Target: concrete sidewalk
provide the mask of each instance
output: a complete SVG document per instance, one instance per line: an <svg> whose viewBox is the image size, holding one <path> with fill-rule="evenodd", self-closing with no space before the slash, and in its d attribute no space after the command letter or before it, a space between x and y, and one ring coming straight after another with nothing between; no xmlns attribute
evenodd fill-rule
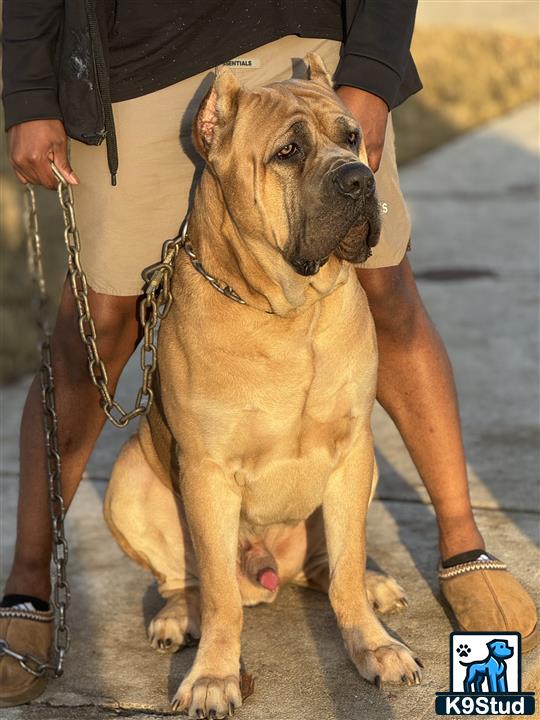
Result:
<svg viewBox="0 0 540 720"><path fill-rule="evenodd" d="M479 522L492 552L504 558L539 600L537 539L539 526L538 387L538 290L539 184L538 107L535 103L448 145L402 171L402 182L414 218L413 261L424 300L448 345L458 383L470 467L471 491ZM369 549L373 561L400 581L409 594L410 609L384 619L391 629L413 647L426 666L423 686L403 689L387 687L380 692L359 678L345 653L326 597L288 587L275 604L246 610L243 653L245 667L256 676L256 692L236 715L242 720L356 720L421 719L434 717L434 692L448 690L448 633L453 629L436 595L437 538L433 515L424 490L399 437L388 418L378 408L374 421L381 473L378 497L370 510ZM154 654L145 638L145 626L161 603L149 576L121 554L101 519L101 500L114 456L126 433L107 428L95 452L69 517L72 645L65 674L34 705L0 711L1 719L93 720L116 716L149 720L169 713L168 701L194 657L192 648L170 657ZM28 384L27 380L3 389L2 522L3 573L7 572L15 526L18 421ZM523 658L523 690L532 690L539 673L539 649ZM138 364L132 362L120 389L121 400L132 399Z"/></svg>

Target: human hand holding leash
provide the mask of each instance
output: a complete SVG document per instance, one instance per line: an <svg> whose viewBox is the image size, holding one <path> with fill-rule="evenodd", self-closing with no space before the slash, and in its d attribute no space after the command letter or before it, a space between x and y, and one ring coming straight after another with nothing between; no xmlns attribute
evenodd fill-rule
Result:
<svg viewBox="0 0 540 720"><path fill-rule="evenodd" d="M56 189L58 181L51 169L50 164L52 160L69 184L78 184L79 180L69 164L67 153L67 136L61 120L48 119L50 120L35 120L22 123L12 126L8 131L8 142L10 162L19 180L24 184L31 183L43 186L50 189Z"/></svg>
<svg viewBox="0 0 540 720"><path fill-rule="evenodd" d="M340 86L336 91L337 95L359 122L365 144L369 166L373 172L377 171L380 163L384 145L389 109L385 102L379 96L358 88L347 86Z"/></svg>

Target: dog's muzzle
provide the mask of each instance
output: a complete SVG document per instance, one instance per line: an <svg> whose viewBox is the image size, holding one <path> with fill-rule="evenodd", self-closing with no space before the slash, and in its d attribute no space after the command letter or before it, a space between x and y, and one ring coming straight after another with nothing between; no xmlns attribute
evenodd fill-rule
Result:
<svg viewBox="0 0 540 720"><path fill-rule="evenodd" d="M371 248L377 244L380 232L380 216L374 175L368 166L358 161L348 160L334 165L325 174L321 189L321 204L328 205L328 211L314 215L307 224L308 230L304 237L296 240L293 246L285 249L285 258L297 273L303 276L314 276L334 253L338 258L354 263L364 263L371 254Z"/></svg>
<svg viewBox="0 0 540 720"><path fill-rule="evenodd" d="M364 262L371 254L371 248L377 244L380 234L380 216L377 197L375 193L376 185L374 175L368 166L360 162L346 162L333 171L333 183L338 195L349 200L351 207L357 209L358 215L351 225L348 231L336 248L336 255L351 262L358 263Z"/></svg>

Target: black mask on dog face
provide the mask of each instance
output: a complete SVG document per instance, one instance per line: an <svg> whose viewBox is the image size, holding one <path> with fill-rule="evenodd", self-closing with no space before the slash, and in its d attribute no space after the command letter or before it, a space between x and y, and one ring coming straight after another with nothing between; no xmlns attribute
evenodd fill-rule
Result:
<svg viewBox="0 0 540 720"><path fill-rule="evenodd" d="M241 88L233 75L225 74L216 83L217 89L210 93L195 125L198 146L221 185L226 205L242 238L255 237L275 247L293 270L304 277L316 274L332 255L352 263L363 263L370 255L380 235L380 216L374 176L368 166L358 124L334 92L327 72L317 55L308 55L310 79L279 82L252 91ZM254 118L261 121L254 126Z"/></svg>

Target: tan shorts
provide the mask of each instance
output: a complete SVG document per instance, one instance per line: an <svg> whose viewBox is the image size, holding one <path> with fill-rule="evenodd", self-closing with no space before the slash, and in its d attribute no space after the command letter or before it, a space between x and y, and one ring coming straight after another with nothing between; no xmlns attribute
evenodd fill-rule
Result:
<svg viewBox="0 0 540 720"><path fill-rule="evenodd" d="M120 161L117 187L111 187L104 146L88 146L74 140L71 144L71 162L82 183L75 188L76 215L80 231L82 250L81 261L91 287L98 292L113 295L136 295L142 291L141 270L159 260L163 241L175 235L186 213L203 163L191 144L191 120L212 81L213 71L205 71L161 90L113 105ZM232 64L232 69L246 87L251 88L305 73L300 60L311 50L322 56L330 72L334 72L338 62L340 46L338 41L287 36L238 57L251 61L246 65ZM405 254L410 238L410 218L400 189L395 157L394 134L390 117L380 167L376 174L379 199L383 204L382 236L370 259L362 266L368 269L398 265Z"/></svg>

